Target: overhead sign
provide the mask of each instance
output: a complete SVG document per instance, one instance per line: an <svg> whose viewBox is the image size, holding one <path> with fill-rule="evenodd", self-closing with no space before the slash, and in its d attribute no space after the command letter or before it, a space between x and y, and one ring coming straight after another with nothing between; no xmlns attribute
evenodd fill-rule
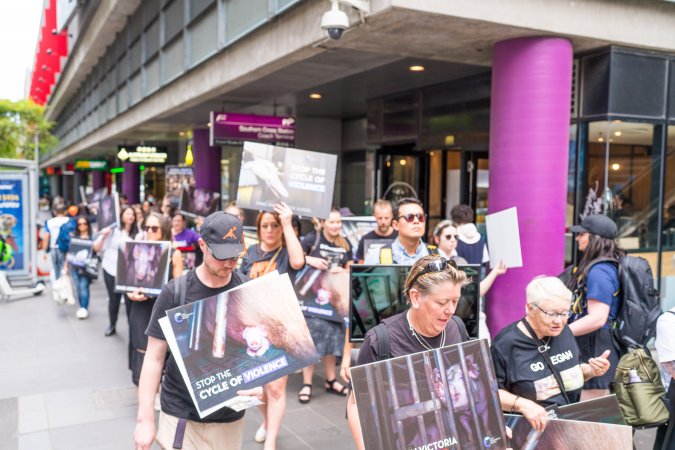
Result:
<svg viewBox="0 0 675 450"><path fill-rule="evenodd" d="M140 145L138 146L118 146L119 150L117 155L120 160L135 163L158 164L165 164L168 157L165 147Z"/></svg>
<svg viewBox="0 0 675 450"><path fill-rule="evenodd" d="M291 117L263 116L210 111L210 145L223 144L238 145L246 141L274 144L278 146L293 147L295 142L295 119Z"/></svg>
<svg viewBox="0 0 675 450"><path fill-rule="evenodd" d="M108 166L108 162L105 160L76 160L75 162L74 169L82 171L93 170L103 171L107 170Z"/></svg>

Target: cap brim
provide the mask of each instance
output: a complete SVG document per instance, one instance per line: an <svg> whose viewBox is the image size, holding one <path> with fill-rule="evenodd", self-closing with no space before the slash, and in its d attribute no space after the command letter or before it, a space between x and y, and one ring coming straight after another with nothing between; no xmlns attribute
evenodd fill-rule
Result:
<svg viewBox="0 0 675 450"><path fill-rule="evenodd" d="M213 255L216 259L222 260L240 257L245 251L244 243L240 244L209 244L209 247Z"/></svg>
<svg viewBox="0 0 675 450"><path fill-rule="evenodd" d="M575 225L570 228L570 232L573 233L579 233L588 232L587 230L580 225Z"/></svg>

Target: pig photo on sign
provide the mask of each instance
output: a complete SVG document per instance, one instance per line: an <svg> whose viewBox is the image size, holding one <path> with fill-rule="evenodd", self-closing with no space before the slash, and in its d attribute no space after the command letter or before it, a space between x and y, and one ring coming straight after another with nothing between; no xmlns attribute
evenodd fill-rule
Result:
<svg viewBox="0 0 675 450"><path fill-rule="evenodd" d="M124 247L120 249L118 260L118 276L116 282L116 291L121 292L131 292L140 288L142 292L158 295L167 280L170 242L157 242L135 241L125 243Z"/></svg>

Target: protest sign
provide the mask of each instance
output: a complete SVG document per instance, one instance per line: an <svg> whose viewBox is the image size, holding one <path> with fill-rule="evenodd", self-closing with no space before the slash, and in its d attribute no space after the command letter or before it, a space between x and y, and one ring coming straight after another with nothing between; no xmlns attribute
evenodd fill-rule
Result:
<svg viewBox="0 0 675 450"><path fill-rule="evenodd" d="M200 188L189 187L182 190L179 210L187 217L193 218L198 217L205 217L220 209L220 193L210 191Z"/></svg>
<svg viewBox="0 0 675 450"><path fill-rule="evenodd" d="M627 425L619 404L615 394L610 395L585 401L562 406L557 409L556 414L557 418L561 419L603 423L623 425Z"/></svg>
<svg viewBox="0 0 675 450"><path fill-rule="evenodd" d="M517 209L514 207L496 213L490 214L485 217L489 251L490 255L490 266L494 268L502 261L509 268L523 267L518 222Z"/></svg>
<svg viewBox="0 0 675 450"><path fill-rule="evenodd" d="M506 423L512 430L511 447L515 450L526 450L538 448L545 449L568 450L575 450L599 448L617 450L632 450L633 444L632 427L625 425L571 420L549 419L543 432L537 432L529 425L524 417L506 414Z"/></svg>
<svg viewBox="0 0 675 450"><path fill-rule="evenodd" d="M303 314L307 317L316 317L335 322L344 322L349 313L348 292L349 274L345 269L325 270L316 269L307 265L295 276L295 287Z"/></svg>
<svg viewBox="0 0 675 450"><path fill-rule="evenodd" d="M168 279L169 263L169 256L171 243L167 241L127 241L119 250L117 266L117 272L115 292L133 292L140 289L141 293L158 296Z"/></svg>
<svg viewBox="0 0 675 450"><path fill-rule="evenodd" d="M7 174L0 174L0 269L17 273L28 273L28 251L25 247L29 241L28 228L28 213L29 209L23 200L29 198L27 189L28 179L27 174Z"/></svg>
<svg viewBox="0 0 675 450"><path fill-rule="evenodd" d="M165 318L160 319L160 324L200 417L204 417L227 405L228 401L236 397L236 391L255 388L307 366L318 362L320 358L315 348L305 321L297 305L297 299L287 274L280 275L275 271L220 294L169 310ZM269 298L272 291L275 298Z"/></svg>
<svg viewBox="0 0 675 450"><path fill-rule="evenodd" d="M237 193L237 205L244 208L267 211L272 211L274 205L280 202L286 203L296 215L327 218L332 206L336 169L337 155L309 151L251 142L245 142L239 179L239 185Z"/></svg>
<svg viewBox="0 0 675 450"><path fill-rule="evenodd" d="M377 224L374 217L370 216L352 216L350 217L342 217L341 221L342 235L346 237L350 244L353 251L353 255L355 258L358 246L363 236L377 228Z"/></svg>
<svg viewBox="0 0 675 450"><path fill-rule="evenodd" d="M409 307L407 300L403 292L404 282L410 270L410 266L396 265L364 265L350 265L349 318L350 342L360 342L364 339L366 332L378 324L384 319L404 311ZM454 314L462 319L471 337L478 337L479 297L479 265L459 265L459 269L466 273L471 282L462 288L461 296Z"/></svg>
<svg viewBox="0 0 675 450"><path fill-rule="evenodd" d="M476 449L481 448L506 449L508 445L489 348L486 340L477 340L351 368L351 376L365 447L370 450L412 449L416 450L458 448Z"/></svg>
<svg viewBox="0 0 675 450"><path fill-rule="evenodd" d="M97 224L99 230L100 230L114 224L119 227L119 219L120 215L119 208L119 200L117 192L113 192L112 195L102 195L98 201Z"/></svg>
<svg viewBox="0 0 675 450"><path fill-rule="evenodd" d="M83 268L91 258L93 241L83 239L71 238L70 245L67 255L68 264L79 268Z"/></svg>
<svg viewBox="0 0 675 450"><path fill-rule="evenodd" d="M166 186L166 194L172 206L178 206L180 202L183 189L195 188L195 182L193 167L166 166L166 177L165 182Z"/></svg>

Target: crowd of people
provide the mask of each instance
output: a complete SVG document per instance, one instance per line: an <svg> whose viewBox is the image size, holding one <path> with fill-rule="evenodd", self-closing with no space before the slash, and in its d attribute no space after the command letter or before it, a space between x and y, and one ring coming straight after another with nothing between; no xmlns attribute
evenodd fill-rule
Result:
<svg viewBox="0 0 675 450"><path fill-rule="evenodd" d="M378 355L378 338L372 331L367 334L356 361L358 365L462 342L469 339L464 323L454 316L462 287L469 281L457 264L478 264L484 274L479 282L481 299L506 268L502 262L490 268L486 242L474 223L474 213L468 205L456 205L450 217L429 230L421 201L407 197L394 204L380 199L372 206L376 227L362 238L355 250L342 232L341 211L335 207L325 219L312 221L313 229L302 237L300 223L286 204L277 204L272 211L259 213L254 224L258 242L246 247L243 234L243 212L233 204L205 218L190 220L165 200L158 207L147 201L140 205L128 205L121 195L119 225L96 230L94 213L85 206L55 205L54 216L46 222L43 243L51 254L54 278L71 275L79 303L77 319L88 318L90 275L81 267L71 265L69 249L59 245L60 227L71 227L70 238L92 242L93 257L100 258L108 299L109 324L103 335L115 336L120 306L123 302L129 326L129 368L139 391L139 414L134 436L136 448L147 449L155 439L165 449L182 443L182 448L241 448L244 413L225 408L203 419L199 417L157 320L176 305L177 282L170 281L157 297L137 291L122 294L115 291L119 251L127 242L136 240L171 241L169 281L185 276L185 301L190 302L212 296L275 270L294 279L308 269L319 270L330 278L335 295L348 296L349 266L355 263L412 265L404 286L410 309L382 321L389 336L389 355ZM550 273L533 279L522 294L527 304L523 318L504 328L493 340L491 349L502 410L521 414L540 432L547 424L546 405L563 405L608 394L621 351L612 342L610 330L621 303L617 263L623 251L615 245L617 226L607 216L590 216L572 229L582 256L573 275L564 283ZM307 325L323 366L323 387L328 393L347 398L347 422L357 448L363 448L354 395L350 391L351 349L345 323L306 316ZM259 388L238 393L263 398L263 421L253 437L268 450L275 448L287 403L287 376ZM659 350L666 378L675 375L673 339L660 330ZM312 402L314 366L302 369L302 386L296 397L302 405ZM556 368L546 363L542 353L573 355ZM660 320L659 330L671 329L675 313ZM159 425L155 426L154 407L158 391L161 405ZM482 336L488 336L482 312ZM670 383L669 396L675 396L675 383Z"/></svg>

